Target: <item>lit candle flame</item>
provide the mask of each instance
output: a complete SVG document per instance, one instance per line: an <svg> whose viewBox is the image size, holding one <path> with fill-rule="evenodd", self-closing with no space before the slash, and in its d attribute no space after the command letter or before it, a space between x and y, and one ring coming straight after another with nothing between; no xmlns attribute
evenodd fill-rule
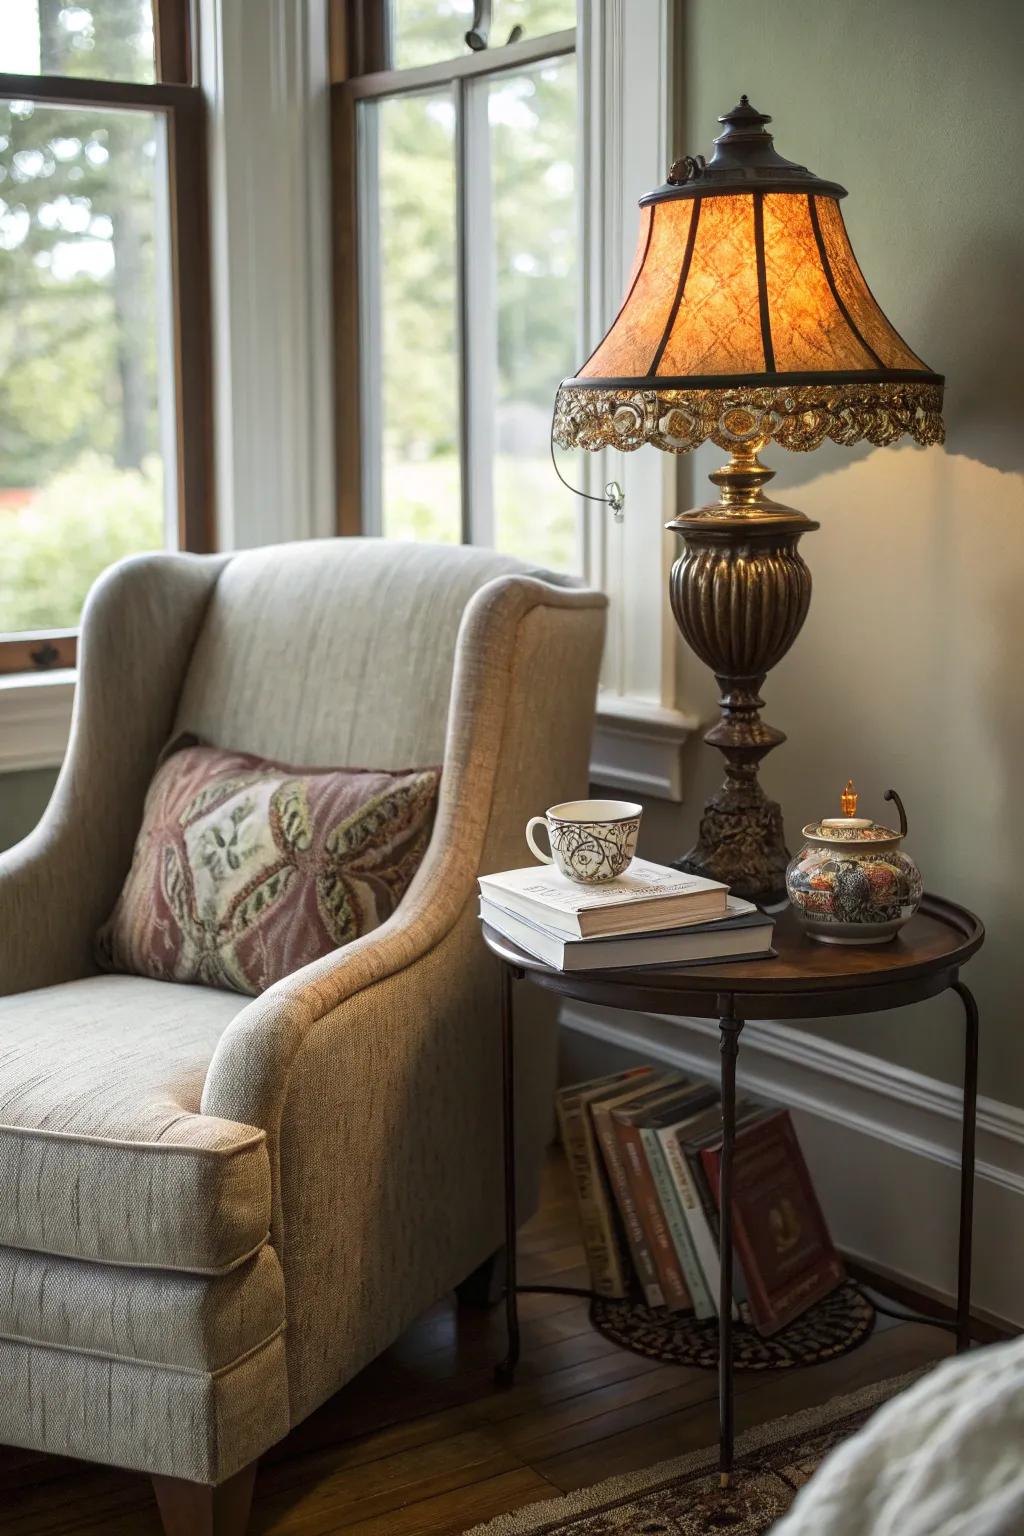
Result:
<svg viewBox="0 0 1024 1536"><path fill-rule="evenodd" d="M853 780L849 778L840 798L840 805L843 816L852 817L856 815L858 800L858 795L855 789Z"/></svg>

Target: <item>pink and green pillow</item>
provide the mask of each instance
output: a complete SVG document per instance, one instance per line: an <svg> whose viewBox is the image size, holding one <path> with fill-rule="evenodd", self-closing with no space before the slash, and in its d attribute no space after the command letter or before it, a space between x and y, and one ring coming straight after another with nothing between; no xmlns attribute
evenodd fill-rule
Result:
<svg viewBox="0 0 1024 1536"><path fill-rule="evenodd" d="M97 937L97 959L104 969L171 981L207 985L256 995L301 967L379 926L396 909L416 873L431 835L441 770L432 768L402 771L293 769L247 754L187 743L165 758L151 781L129 873L113 912Z"/></svg>

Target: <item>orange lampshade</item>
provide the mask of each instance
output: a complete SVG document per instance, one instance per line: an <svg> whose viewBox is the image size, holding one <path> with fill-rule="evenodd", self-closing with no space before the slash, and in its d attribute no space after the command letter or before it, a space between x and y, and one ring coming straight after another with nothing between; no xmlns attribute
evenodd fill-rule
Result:
<svg viewBox="0 0 1024 1536"><path fill-rule="evenodd" d="M773 439L792 449L813 448L826 436L840 442L892 442L906 432L925 443L942 440L942 377L932 372L901 338L874 300L852 251L838 203L845 190L780 157L765 126L771 120L743 100L718 120L725 125L710 162L689 157L673 165L667 184L642 199L640 235L624 302L609 331L576 376L560 386L554 437L564 447L633 449L648 441L670 451L686 451L709 438L726 447L741 441Z"/></svg>

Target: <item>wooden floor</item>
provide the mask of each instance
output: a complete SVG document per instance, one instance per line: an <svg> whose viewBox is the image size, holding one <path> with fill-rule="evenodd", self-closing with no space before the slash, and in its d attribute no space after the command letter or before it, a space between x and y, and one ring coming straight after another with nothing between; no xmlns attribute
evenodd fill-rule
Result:
<svg viewBox="0 0 1024 1536"><path fill-rule="evenodd" d="M337 1531L359 1536L452 1536L500 1512L713 1443L718 1431L714 1373L660 1365L619 1349L589 1327L585 1303L565 1297L523 1296L524 1353L516 1386L506 1391L493 1386L492 1369L504 1342L500 1307L492 1313L458 1312L450 1299L431 1309L385 1354L263 1460L257 1482L251 1536L324 1536ZM159 1536L160 1529L146 1478L9 1450L0 1450L0 1531L5 1536L35 1536L93 1532L108 1536ZM949 1336L938 1329L881 1318L873 1337L853 1354L816 1367L776 1374L738 1373L737 1418L739 1429L822 1402L874 1380L912 1369L950 1353ZM521 1280L585 1284L575 1213L563 1161L552 1155L542 1209L521 1235Z"/></svg>

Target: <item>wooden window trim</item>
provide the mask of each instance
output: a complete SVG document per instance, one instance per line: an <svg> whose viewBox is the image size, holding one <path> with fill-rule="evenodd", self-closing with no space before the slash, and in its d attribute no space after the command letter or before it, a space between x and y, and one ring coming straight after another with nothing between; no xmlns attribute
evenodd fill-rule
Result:
<svg viewBox="0 0 1024 1536"><path fill-rule="evenodd" d="M364 533L360 325L357 103L439 86L497 74L550 58L577 52L577 28L526 38L517 43L471 52L428 65L404 69L390 69L389 0L332 0L329 13L331 81L331 199L332 209L336 486L336 527L341 536ZM463 483L463 538L468 536L467 485ZM464 358L459 373L464 380L466 366Z"/></svg>
<svg viewBox="0 0 1024 1536"><path fill-rule="evenodd" d="M197 84L196 54L197 20L192 0L153 0L154 20L155 70L157 81L191 86Z"/></svg>
<svg viewBox="0 0 1024 1536"><path fill-rule="evenodd" d="M206 553L215 549L213 494L212 374L208 197L206 163L206 109L195 66L197 33L193 0L153 0L157 80L149 84L94 79L0 73L0 99L83 106L118 107L162 114L166 122L168 151L174 378L175 385L179 548ZM0 674L74 666L77 654L77 630L0 635Z"/></svg>

